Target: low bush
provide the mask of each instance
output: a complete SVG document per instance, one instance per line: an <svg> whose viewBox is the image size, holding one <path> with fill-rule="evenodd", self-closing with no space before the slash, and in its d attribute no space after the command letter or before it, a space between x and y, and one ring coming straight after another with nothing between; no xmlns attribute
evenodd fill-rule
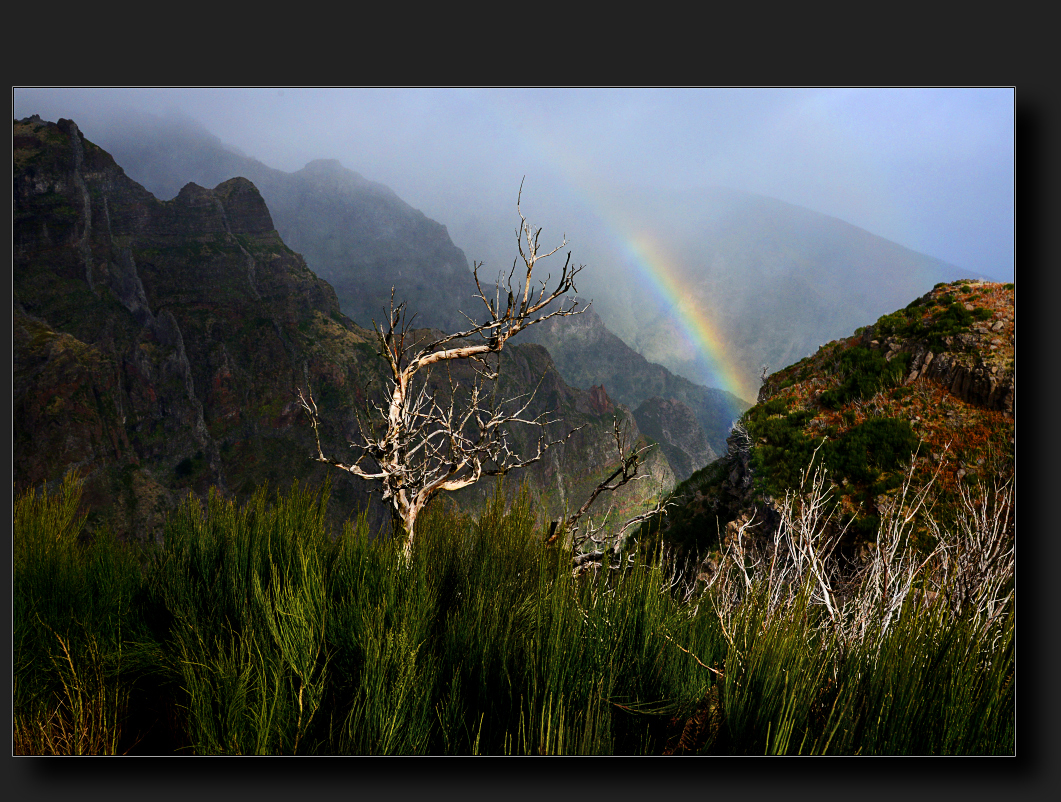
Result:
<svg viewBox="0 0 1061 802"><path fill-rule="evenodd" d="M897 336L904 338L912 338L924 341L931 347L937 350L944 348L944 340L968 330L974 321L984 321L993 318L993 311L983 307L977 307L970 311L951 294L935 299L929 315L923 318L923 300L919 299L902 310L881 317L874 326L874 333L879 337Z"/></svg>
<svg viewBox="0 0 1061 802"><path fill-rule="evenodd" d="M844 351L839 360L838 370L840 381L838 387L822 392L818 397L818 403L825 408L837 409L852 401L872 396L881 389L898 385L909 367L910 355L905 352L899 352L889 362L879 350L859 345Z"/></svg>
<svg viewBox="0 0 1061 802"><path fill-rule="evenodd" d="M920 442L907 419L881 418L870 420L846 432L838 439L828 443L824 453L824 460L835 479L861 483L875 482L882 472L893 472L908 460Z"/></svg>
<svg viewBox="0 0 1061 802"><path fill-rule="evenodd" d="M81 543L76 482L70 480L56 496L20 496L15 509L15 742L18 753L192 752L198 754L337 754L1012 753L1012 585L962 574L962 588L990 588L956 597L926 562L912 575L888 540L889 522L882 519L880 554L888 567L842 582L813 521L826 509L811 495L786 496L788 550L766 560L728 555L708 582L643 549L587 575L575 575L568 550L544 545L537 507L526 492L510 499L500 492L476 520L440 504L425 511L411 565L401 561L400 540L371 536L363 517L332 540L323 522L328 495L296 486L270 499L263 491L241 507L213 493L205 504L189 499L167 522L164 547L142 567L135 549L103 536ZM1004 565L1012 551L990 562L941 534L949 555L970 554L963 566ZM936 603L922 610L910 589L934 587Z"/></svg>

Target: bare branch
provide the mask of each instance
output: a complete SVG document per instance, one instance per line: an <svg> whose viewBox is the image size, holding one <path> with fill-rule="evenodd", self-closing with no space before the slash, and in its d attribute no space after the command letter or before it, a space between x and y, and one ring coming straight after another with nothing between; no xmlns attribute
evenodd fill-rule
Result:
<svg viewBox="0 0 1061 802"><path fill-rule="evenodd" d="M648 476L638 473L644 455L652 446L647 446L630 451L627 442L627 434L621 427L617 416L613 422L613 433L620 460L619 466L596 486L588 498L578 511L564 520L560 526L555 526L546 543L551 544L557 540L562 532L570 533L572 537L572 545L576 549L598 530L592 530L580 539L578 537L578 522L603 491L614 491L631 481ZM630 526L634 523L627 521Z"/></svg>
<svg viewBox="0 0 1061 802"><path fill-rule="evenodd" d="M502 272L489 290L480 282L481 261L472 265L477 297L487 311L481 323L465 313L469 326L465 330L437 336L414 330L404 302L396 304L393 287L385 323L372 322L379 352L389 371L387 398L373 405L377 426L371 431L358 416L360 439L350 445L363 453L350 465L325 456L320 437L318 409L309 390L299 392L300 403L313 425L317 460L364 479L379 480L394 519L406 531L405 557L411 556L417 515L438 492L459 490L487 476L503 475L537 462L551 448L568 440L577 429L559 437L548 437L546 427L556 422L545 413L532 416L529 411L535 393L498 400L496 383L500 373L500 353L511 338L528 327L554 317L582 313L578 300L568 300L576 290L574 280L585 266L572 266L570 252L554 284L550 276L534 285L536 264L567 246L567 240L545 253L539 248L540 229L533 229L521 211L522 183L517 200L519 256L506 278ZM476 379L465 390L449 375L447 399L441 401L430 380L432 367L471 361ZM512 425L536 427L539 432L533 454L520 456L513 449L507 430ZM607 481L622 477L616 487L632 479L641 451L625 456L622 468ZM367 457L378 467L368 471L360 465ZM526 272L518 275L517 266L521 257ZM487 383L493 383L493 393L484 392ZM487 359L498 354L496 367Z"/></svg>

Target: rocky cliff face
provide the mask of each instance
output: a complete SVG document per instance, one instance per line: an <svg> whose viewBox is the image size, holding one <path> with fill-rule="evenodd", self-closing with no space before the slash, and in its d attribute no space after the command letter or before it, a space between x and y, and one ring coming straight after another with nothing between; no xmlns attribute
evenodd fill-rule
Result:
<svg viewBox="0 0 1061 802"><path fill-rule="evenodd" d="M87 479L85 502L92 527L106 524L124 536L159 537L162 517L186 494L204 495L210 487L241 500L262 487L283 488L296 479L321 484L328 469L310 461L312 434L297 405L297 388L311 386L326 418L325 447L342 454L356 429L353 408L382 392L382 366L370 334L342 315L333 288L315 275L274 229L271 212L253 184L244 178L229 179L210 189L188 183L171 201L160 201L126 175L107 153L83 137L73 121L50 123L31 118L14 123L13 350L14 475L16 492L55 481L76 466ZM525 474L551 514L614 462L610 416L595 412L588 393L571 389L559 378L544 348L520 346L505 352L504 393L518 394L541 384L535 405L560 411L554 429L587 425L546 463ZM333 523L370 505L377 522L385 516L366 483L333 474ZM657 488L631 488L615 503L642 507ZM661 454L650 467L665 483L674 481Z"/></svg>
<svg viewBox="0 0 1061 802"><path fill-rule="evenodd" d="M910 385L921 379L930 381L964 403L1012 416L1015 387L1015 314L1013 285L969 279L939 285L901 310L882 317L874 324L858 330L856 344L881 354L888 363L903 364L902 384ZM778 393L784 383L791 380L791 368L771 375L760 390L759 401ZM808 359L796 364L805 366Z"/></svg>
<svg viewBox="0 0 1061 802"><path fill-rule="evenodd" d="M221 141L194 122L133 115L117 127L100 129L101 142L134 178L159 197L168 198L189 182L211 187L234 177L246 177L255 185L268 206L277 231L288 246L303 255L312 271L334 287L342 312L362 326L371 329L371 321L384 319L393 285L397 302L407 301L422 326L456 332L467 324L460 310L476 313L470 302L475 288L466 256L450 239L446 227L408 205L386 186L369 180L332 159L314 160L295 173L280 171L225 147Z"/></svg>
<svg viewBox="0 0 1061 802"><path fill-rule="evenodd" d="M1012 415L1015 391L1014 350L1014 321L1011 309L992 312L992 319L973 324L968 331L945 337L939 346L916 336L887 336L882 342L876 339L874 327L868 327L862 336L862 343L872 349L879 349L889 361L900 355L909 356L909 371L904 380L908 384L922 378L933 382L968 404ZM984 282L970 282L968 286L985 286ZM975 311L973 304L965 304L966 311Z"/></svg>
<svg viewBox="0 0 1061 802"><path fill-rule="evenodd" d="M32 118L15 124L14 181L14 459L17 490L57 479L75 465L89 478L86 497L96 523L105 523L124 533L156 534L161 515L186 492L203 493L210 484L242 496L283 473L276 458L298 465L309 442L290 429L297 418L290 389L311 369L308 355L299 346L305 331L340 316L334 292L280 241L261 196L245 178L229 181L212 190L188 184L171 202L161 202L126 176L107 153L83 138L73 121L51 124ZM339 493L347 503L363 502L363 492ZM349 326L348 338L360 342L364 336Z"/></svg>
<svg viewBox="0 0 1061 802"><path fill-rule="evenodd" d="M677 480L682 481L715 459L717 455L709 445L696 418L687 405L678 400L653 397L643 402L633 413L642 433L659 443L673 469Z"/></svg>

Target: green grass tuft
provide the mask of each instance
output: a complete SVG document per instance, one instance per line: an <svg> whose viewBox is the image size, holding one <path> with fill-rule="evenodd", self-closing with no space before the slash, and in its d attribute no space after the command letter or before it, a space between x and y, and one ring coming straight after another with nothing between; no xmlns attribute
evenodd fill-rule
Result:
<svg viewBox="0 0 1061 802"><path fill-rule="evenodd" d="M243 506L212 492L204 504L190 497L166 522L164 547L149 556L104 535L82 543L76 477L69 477L57 495L22 495L15 504L15 742L18 753L376 754L1011 753L1013 746L1013 596L986 622L974 612L940 603L921 609L909 597L898 612L841 622L822 605L818 583L791 575L782 582L725 561L709 584L682 573L658 551L635 550L623 565L576 577L568 551L543 544L540 512L526 491L509 497L500 489L476 519L438 502L423 513L411 565L401 561L400 540L372 536L364 518L349 522L335 539L324 524L328 496L297 485L272 497L262 490ZM836 610L871 610L854 597Z"/></svg>

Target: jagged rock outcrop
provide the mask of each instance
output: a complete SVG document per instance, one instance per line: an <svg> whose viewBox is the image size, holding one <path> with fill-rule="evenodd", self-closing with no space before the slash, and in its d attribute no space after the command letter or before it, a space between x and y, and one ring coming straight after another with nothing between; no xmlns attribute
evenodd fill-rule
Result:
<svg viewBox="0 0 1061 802"><path fill-rule="evenodd" d="M642 433L658 442L668 459L678 481L682 481L718 457L708 444L701 428L690 408L679 400L654 397L643 402L633 413Z"/></svg>
<svg viewBox="0 0 1061 802"><path fill-rule="evenodd" d="M979 360L972 364L965 364L960 358L943 358L936 360L924 371L924 375L945 387L955 396L970 404L1012 413L1014 400L1014 378L1012 373L1000 375L992 372L992 368Z"/></svg>
<svg viewBox="0 0 1061 802"><path fill-rule="evenodd" d="M1011 297L1010 302L997 309L987 310L972 303L962 303L959 308L971 314L978 309L986 310L981 316L956 332L937 336L939 342L935 345L927 341L923 332L914 327L907 326L894 334L888 317L874 326L865 327L860 341L869 348L881 351L889 361L901 354L909 354L909 366L903 380L907 385L921 378L929 379L966 403L1012 415L1015 389L1015 373L1013 361L1015 342L1015 317ZM942 285L918 300L919 306L930 305L951 293L950 285ZM997 286L989 282L968 280L958 284L966 293L976 294L983 288ZM884 329L886 334L878 338L878 329Z"/></svg>
<svg viewBox="0 0 1061 802"><path fill-rule="evenodd" d="M279 236L266 203L247 178L232 178L211 189L187 183L171 201L160 201L130 179L107 153L83 137L74 122L29 119L14 122L13 397L13 460L16 492L57 481L74 466L86 477L84 501L91 529L106 525L124 537L158 538L166 513L188 493L203 496L211 486L241 501L261 488L283 489L296 480L322 485L330 469L311 461L312 432L296 401L298 388L312 388L322 412L324 446L334 454L348 453L348 441L358 433L355 410L383 392L383 367L371 334L341 314L335 292ZM581 425L585 428L523 476L542 499L545 514L555 517L615 464L611 414L595 413L589 394L564 384L543 347L523 345L506 349L500 398L537 391L531 411L554 411L553 438ZM367 483L334 473L331 510L333 525L367 507L378 524L386 515ZM634 483L609 503L639 511L660 488ZM675 482L663 455L652 455L648 468L668 489ZM513 431L517 447L530 445L528 432ZM625 410L633 440L641 435Z"/></svg>
<svg viewBox="0 0 1061 802"><path fill-rule="evenodd" d="M385 317L393 285L396 302L406 301L419 326L454 331L465 328L466 320L460 313L479 314L471 303L475 287L466 255L451 241L446 227L409 205L387 186L369 180L334 159L317 159L295 172L279 171L228 147L194 121L131 113L119 122L99 127L99 142L111 152L129 174L160 198L171 198L189 182L212 187L235 177L249 178L260 194L284 243L302 255L313 272L333 286L342 312L365 328Z"/></svg>
<svg viewBox="0 0 1061 802"><path fill-rule="evenodd" d="M594 412L602 415L613 411L614 406L603 385L592 385L589 390L589 403Z"/></svg>

